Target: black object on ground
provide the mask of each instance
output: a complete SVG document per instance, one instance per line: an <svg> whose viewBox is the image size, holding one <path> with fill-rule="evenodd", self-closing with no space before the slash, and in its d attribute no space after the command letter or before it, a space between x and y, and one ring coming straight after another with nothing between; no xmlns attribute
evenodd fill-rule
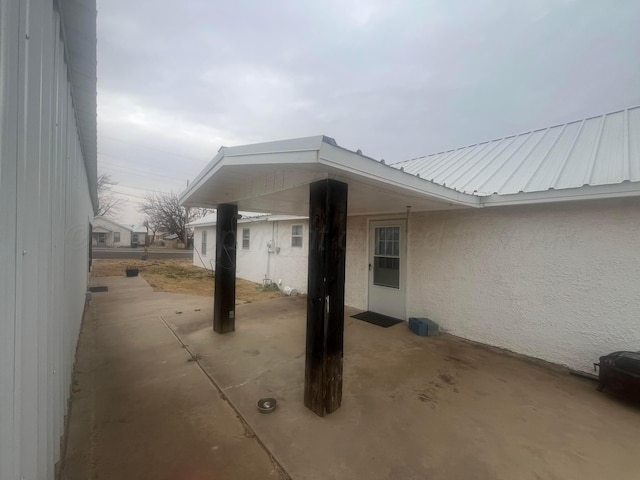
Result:
<svg viewBox="0 0 640 480"><path fill-rule="evenodd" d="M107 292L108 290L108 286L93 286L89 288L90 293L91 292Z"/></svg>
<svg viewBox="0 0 640 480"><path fill-rule="evenodd" d="M623 390L635 396L640 396L640 352L618 351L605 356L600 357L600 364L594 364L594 368L599 366L599 383L598 390L601 391L607 387L611 387Z"/></svg>
<svg viewBox="0 0 640 480"><path fill-rule="evenodd" d="M361 320L386 328L403 322L403 320L377 313L375 312L367 311L351 316L354 318Z"/></svg>
<svg viewBox="0 0 640 480"><path fill-rule="evenodd" d="M127 268L126 271L126 276L129 277L133 277L138 276L139 273L139 269L137 268Z"/></svg>

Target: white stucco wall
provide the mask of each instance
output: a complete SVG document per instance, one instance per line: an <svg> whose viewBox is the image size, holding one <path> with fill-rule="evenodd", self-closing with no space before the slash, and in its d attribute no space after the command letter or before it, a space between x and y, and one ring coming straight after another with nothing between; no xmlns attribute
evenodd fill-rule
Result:
<svg viewBox="0 0 640 480"><path fill-rule="evenodd" d="M640 272L640 199L626 199L533 206L411 214L409 222L407 316L426 316L439 323L442 329L459 336L584 371L593 371L593 364L599 356L617 350L638 350L640 343L640 290L638 279ZM348 222L345 303L366 310L368 298L368 222L381 217L350 217Z"/></svg>
<svg viewBox="0 0 640 480"><path fill-rule="evenodd" d="M510 207L450 213L413 214L410 221L407 314L411 316L428 316L448 331L456 335L585 371L593 371L592 364L599 356L615 350L638 350L640 343L640 289L637 282L640 269L640 201L626 200L520 207Z"/></svg>
<svg viewBox="0 0 640 480"><path fill-rule="evenodd" d="M346 258L345 279L345 304L363 310L367 310L368 288L368 221L367 217L361 216L356 217L348 217L347 224Z"/></svg>

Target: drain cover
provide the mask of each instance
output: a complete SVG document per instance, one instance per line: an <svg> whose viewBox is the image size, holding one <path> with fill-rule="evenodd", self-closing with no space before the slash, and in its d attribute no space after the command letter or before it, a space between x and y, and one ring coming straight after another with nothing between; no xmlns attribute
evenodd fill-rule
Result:
<svg viewBox="0 0 640 480"><path fill-rule="evenodd" d="M258 401L257 406L260 413L270 413L274 411L277 405L277 403L276 399L272 398L263 398Z"/></svg>

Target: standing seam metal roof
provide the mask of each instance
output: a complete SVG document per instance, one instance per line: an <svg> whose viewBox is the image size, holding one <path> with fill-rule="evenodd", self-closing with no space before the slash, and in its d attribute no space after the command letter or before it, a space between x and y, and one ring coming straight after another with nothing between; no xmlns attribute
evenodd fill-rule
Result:
<svg viewBox="0 0 640 480"><path fill-rule="evenodd" d="M392 165L409 173L459 191L480 195L505 194L574 188L585 186L607 185L640 181L640 106L533 131L396 163Z"/></svg>

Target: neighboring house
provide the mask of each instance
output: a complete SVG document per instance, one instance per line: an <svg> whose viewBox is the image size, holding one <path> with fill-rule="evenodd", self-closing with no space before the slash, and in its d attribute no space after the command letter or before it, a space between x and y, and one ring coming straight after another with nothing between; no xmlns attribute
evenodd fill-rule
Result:
<svg viewBox="0 0 640 480"><path fill-rule="evenodd" d="M163 236L163 245L169 248L175 249L180 247L184 247L184 242L182 242L178 235L174 233L175 234L167 234Z"/></svg>
<svg viewBox="0 0 640 480"><path fill-rule="evenodd" d="M589 372L600 355L615 351L640 349L640 291L638 287L640 223L640 107L603 115L389 165L341 147L331 138L321 136L223 148L181 196L183 205L212 208L231 203L240 209L291 215L309 216L309 185L332 179L348 186L346 245L345 304L403 319L414 316L430 317L452 334ZM241 229L250 224L238 224L238 259L241 255ZM255 263L265 264L266 249L261 245L262 260ZM244 263L237 261L238 276ZM264 272L277 280L276 273Z"/></svg>
<svg viewBox="0 0 640 480"><path fill-rule="evenodd" d="M0 479L56 479L56 465L61 457L76 348L87 297L91 238L90 229L97 203L96 180L96 0L44 0L34 2L2 1L0 7L0 214L1 223L0 234Z"/></svg>
<svg viewBox="0 0 640 480"><path fill-rule="evenodd" d="M119 224L103 216L96 216L93 218L92 241L93 246L102 247L133 247L145 245L147 231L146 227L139 225L131 225Z"/></svg>
<svg viewBox="0 0 640 480"><path fill-rule="evenodd" d="M302 293L307 291L308 226L308 221L305 217L276 215L258 215L241 211L242 218L238 219L237 244L237 276L258 283L276 283L283 289L288 286ZM216 234L216 213L206 216L189 224L194 231L194 242L193 265L215 270Z"/></svg>

